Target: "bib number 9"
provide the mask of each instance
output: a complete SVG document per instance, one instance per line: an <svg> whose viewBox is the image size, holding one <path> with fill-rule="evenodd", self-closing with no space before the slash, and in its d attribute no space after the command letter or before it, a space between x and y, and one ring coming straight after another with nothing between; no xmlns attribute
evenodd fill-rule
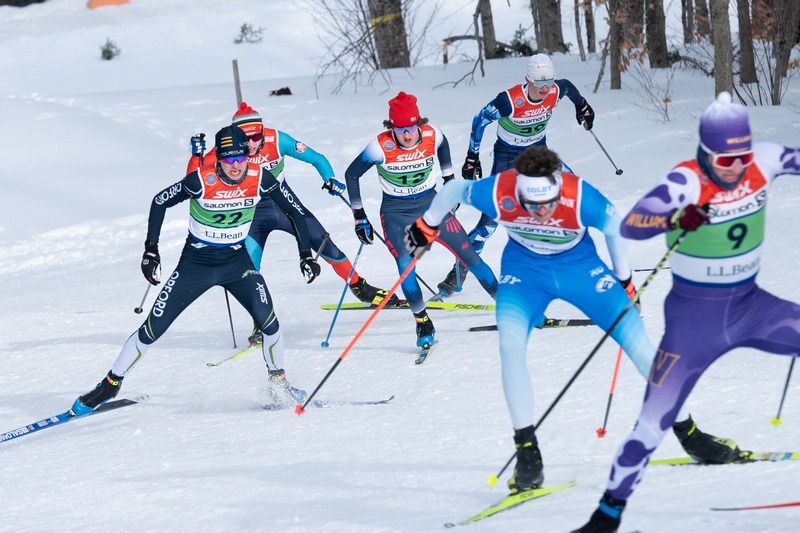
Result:
<svg viewBox="0 0 800 533"><path fill-rule="evenodd" d="M732 250L740 248L743 242L746 237L748 230L747 226L742 223L737 223L730 227L727 233L727 238L734 243Z"/></svg>

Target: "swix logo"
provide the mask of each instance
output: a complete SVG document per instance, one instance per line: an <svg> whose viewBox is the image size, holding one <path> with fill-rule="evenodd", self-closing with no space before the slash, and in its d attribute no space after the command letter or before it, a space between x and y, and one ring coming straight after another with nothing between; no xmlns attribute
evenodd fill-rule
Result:
<svg viewBox="0 0 800 533"><path fill-rule="evenodd" d="M523 114L524 117L532 117L540 115L545 114L550 110L544 107L536 107L538 108L530 109L526 110Z"/></svg>
<svg viewBox="0 0 800 533"><path fill-rule="evenodd" d="M280 159L271 160L267 155L261 154L260 153L256 155L248 158L249 162L260 166L268 170L275 168L279 164Z"/></svg>
<svg viewBox="0 0 800 533"><path fill-rule="evenodd" d="M232 199L245 197L246 191L241 189L234 189L230 190L222 190L218 191L214 194L213 199Z"/></svg>
<svg viewBox="0 0 800 533"><path fill-rule="evenodd" d="M415 152L399 154L396 159L398 161L410 161L418 159L425 158L426 156L426 149L415 149Z"/></svg>
<svg viewBox="0 0 800 533"><path fill-rule="evenodd" d="M261 283L257 283L256 287L261 302L267 304L268 302L265 286Z"/></svg>
<svg viewBox="0 0 800 533"><path fill-rule="evenodd" d="M729 202L738 200L753 192L750 184L750 180L745 180L738 185L734 190L728 191L720 191L712 198L711 202L721 203L722 202Z"/></svg>
<svg viewBox="0 0 800 533"><path fill-rule="evenodd" d="M556 227L560 227L564 219L559 219L552 217L546 221L538 221L533 217L521 216L517 216L513 222L525 224L532 224L542 226Z"/></svg>

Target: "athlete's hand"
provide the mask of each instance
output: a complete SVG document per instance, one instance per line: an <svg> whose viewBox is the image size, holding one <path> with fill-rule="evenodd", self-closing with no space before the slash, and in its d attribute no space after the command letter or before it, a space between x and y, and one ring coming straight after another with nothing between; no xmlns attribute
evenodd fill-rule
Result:
<svg viewBox="0 0 800 533"><path fill-rule="evenodd" d="M160 257L157 244L149 241L145 241L145 251L142 258L141 265L142 272L147 281L153 285L158 285L160 282L160 276L161 272L160 265Z"/></svg>
<svg viewBox="0 0 800 533"><path fill-rule="evenodd" d="M311 283L321 274L321 269L319 265L313 257L310 250L304 250L300 252L300 269L307 283Z"/></svg>
<svg viewBox="0 0 800 533"><path fill-rule="evenodd" d="M355 221L355 233L360 242L367 245L372 244L374 236L373 228L367 217L364 209L362 208L353 210Z"/></svg>
<svg viewBox="0 0 800 533"><path fill-rule="evenodd" d="M436 238L439 234L438 226L430 226L424 221L423 217L419 217L415 222L407 227L404 239L404 244L411 255L416 257L424 250L428 249L430 245Z"/></svg>
<svg viewBox="0 0 800 533"><path fill-rule="evenodd" d="M680 209L676 209L671 216L670 219L673 229L681 228L690 231L694 231L707 222L710 218L707 209L707 205L703 206L699 206L695 204L690 204Z"/></svg>
<svg viewBox="0 0 800 533"><path fill-rule="evenodd" d="M583 124L586 130L592 130L595 114L592 108L584 98L580 104L576 105L576 117L578 124Z"/></svg>
<svg viewBox="0 0 800 533"><path fill-rule="evenodd" d="M482 178L482 170L478 152L469 151L462 167L462 178L469 180L477 180Z"/></svg>
<svg viewBox="0 0 800 533"><path fill-rule="evenodd" d="M327 190L330 195L335 196L341 196L345 192L346 188L345 184L339 181L334 178L331 178L322 184L322 189Z"/></svg>
<svg viewBox="0 0 800 533"><path fill-rule="evenodd" d="M201 133L192 136L190 141L191 145L191 151L193 156L202 156L205 152L206 146L204 138L205 138L205 133Z"/></svg>

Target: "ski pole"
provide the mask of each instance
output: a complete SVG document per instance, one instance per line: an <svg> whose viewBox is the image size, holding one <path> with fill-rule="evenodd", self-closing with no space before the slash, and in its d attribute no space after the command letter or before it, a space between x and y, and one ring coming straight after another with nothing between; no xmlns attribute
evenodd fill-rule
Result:
<svg viewBox="0 0 800 533"><path fill-rule="evenodd" d="M653 270L647 277L634 295L618 315L600 340L591 351L546 410L534 427L534 433L555 407L590 361L623 318L628 311L634 308L640 297L647 287L685 238L689 231L684 229L673 244L669 248ZM517 449L496 475L490 475L488 479L490 486L494 486L499 478L506 470L517 455Z"/></svg>
<svg viewBox="0 0 800 533"><path fill-rule="evenodd" d="M298 416L304 413L305 409L338 366L348 354L378 314L385 306L391 297L398 289L400 285L405 279L428 248L426 247L419 252L412 260L389 290L387 295L378 305L373 311L365 322L350 341L335 362L303 404L298 403L295 407L295 412Z"/></svg>
<svg viewBox="0 0 800 533"><path fill-rule="evenodd" d="M228 292L224 287L224 292L229 320L233 341L233 348L236 350L237 346L235 338L234 326L232 320L232 316L229 299Z"/></svg>
<svg viewBox="0 0 800 533"><path fill-rule="evenodd" d="M141 314L143 311L143 305L146 299L150 289L153 285L148 282L146 290L139 305L139 306L134 308L134 313L137 314Z"/></svg>
<svg viewBox="0 0 800 533"><path fill-rule="evenodd" d="M334 315L326 337L324 341L322 341L321 346L327 348L329 345L329 340L343 302L345 295L355 272L356 265L359 259L363 249L364 243L360 243L356 256L353 262L352 267L345 282L345 285L343 289Z"/></svg>
<svg viewBox="0 0 800 533"><path fill-rule="evenodd" d="M791 358L791 360L780 402L777 414L771 421L772 425L776 426L776 427L782 424L781 415L782 410L787 393L794 366L797 356L793 355Z"/></svg>
<svg viewBox="0 0 800 533"><path fill-rule="evenodd" d="M416 272L415 276L419 283L423 285L427 289L434 295L438 294L438 291L434 291ZM373 232L378 239L385 245L388 247L388 245L382 235L373 227ZM352 209L350 202L341 195L337 195L348 207L348 208Z"/></svg>
<svg viewBox="0 0 800 533"><path fill-rule="evenodd" d="M621 359L623 352L622 346L618 350L611 382L609 394L602 427L596 428L597 438L604 438L607 432L606 428L617 381Z"/></svg>
<svg viewBox="0 0 800 533"><path fill-rule="evenodd" d="M587 130L592 135L599 146L612 165L615 169L615 174L620 176L623 172L623 169L618 168L602 144L596 135L592 130Z"/></svg>

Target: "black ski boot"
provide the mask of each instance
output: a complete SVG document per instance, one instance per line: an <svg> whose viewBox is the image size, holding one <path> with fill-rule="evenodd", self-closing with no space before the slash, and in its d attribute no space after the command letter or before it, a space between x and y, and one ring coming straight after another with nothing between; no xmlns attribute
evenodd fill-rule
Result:
<svg viewBox="0 0 800 533"><path fill-rule="evenodd" d="M724 464L742 461L748 456L749 452L740 450L736 442L730 439L717 437L700 431L691 417L673 425L673 430L685 451L693 458L702 464Z"/></svg>
<svg viewBox="0 0 800 533"><path fill-rule="evenodd" d="M254 347L263 344L263 335L258 325L254 321L254 328L251 334L248 338L248 340L250 347Z"/></svg>
<svg viewBox="0 0 800 533"><path fill-rule="evenodd" d="M511 494L541 487L544 479L543 472L543 463L536 436L535 437L533 426L529 426L515 431L514 439L517 450L514 473L507 483Z"/></svg>
<svg viewBox="0 0 800 533"><path fill-rule="evenodd" d="M370 285L363 277L359 277L358 281L350 285L349 286L350 290L360 301L374 305L379 305L389 292ZM401 301L396 294L393 294L386 306L397 306L401 305Z"/></svg>
<svg viewBox="0 0 800 533"><path fill-rule="evenodd" d="M268 394L269 394L271 403L266 407L278 408L287 407L294 403L303 403L307 397L307 391L293 387L287 380L283 369L268 370L269 378Z"/></svg>
<svg viewBox="0 0 800 533"><path fill-rule="evenodd" d="M572 531L571 533L616 533L621 523L621 516L626 504L626 500L615 499L605 493L601 499L597 508L591 516L588 522L580 528Z"/></svg>
<svg viewBox="0 0 800 533"><path fill-rule="evenodd" d="M445 279L438 284L439 293L430 299L432 301L442 301L456 292L460 292L466 277L468 273L468 269L458 260L456 264L447 275ZM458 275L456 270L456 269L458 269Z"/></svg>
<svg viewBox="0 0 800 533"><path fill-rule="evenodd" d="M91 391L79 397L73 404L71 410L78 416L88 414L101 404L117 396L120 388L123 377L114 375L110 370L106 377Z"/></svg>
<svg viewBox="0 0 800 533"><path fill-rule="evenodd" d="M435 339L435 329L432 322L427 314L428 313L424 310L418 314L414 313L416 324L417 347L423 348L426 344L429 347L433 346Z"/></svg>

